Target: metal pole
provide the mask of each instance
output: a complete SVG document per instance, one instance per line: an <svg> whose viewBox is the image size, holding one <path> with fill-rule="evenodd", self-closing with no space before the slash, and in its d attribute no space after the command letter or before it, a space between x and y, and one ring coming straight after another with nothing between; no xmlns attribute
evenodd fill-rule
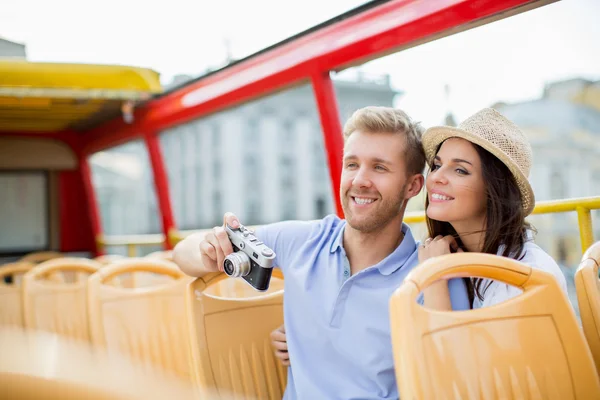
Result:
<svg viewBox="0 0 600 400"><path fill-rule="evenodd" d="M158 137L156 134L148 133L144 136L153 172L154 182L162 219L163 234L165 239L164 246L167 250L173 248L170 238L172 235L172 231L176 229L171 205L168 182L168 177L166 171Z"/></svg>
<svg viewBox="0 0 600 400"><path fill-rule="evenodd" d="M342 132L336 97L331 79L328 71L321 73L315 74L311 77L313 88L317 103L324 138L324 142L328 157L328 163L332 188L337 214L342 219L344 216L340 200L340 184L342 168L343 146L344 146Z"/></svg>

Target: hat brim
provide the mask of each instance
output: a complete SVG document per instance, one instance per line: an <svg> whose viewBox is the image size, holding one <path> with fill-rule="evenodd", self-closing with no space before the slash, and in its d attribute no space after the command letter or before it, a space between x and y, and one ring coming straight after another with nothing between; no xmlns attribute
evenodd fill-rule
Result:
<svg viewBox="0 0 600 400"><path fill-rule="evenodd" d="M450 138L455 137L461 138L480 146L498 158L505 164L512 174L520 190L523 204L523 208L526 216L532 213L535 206L535 197L531 186L527 178L521 171L517 165L503 152L491 142L479 136L458 128L443 126L438 126L427 129L422 138L423 146L427 161L431 165L437 150L441 143Z"/></svg>

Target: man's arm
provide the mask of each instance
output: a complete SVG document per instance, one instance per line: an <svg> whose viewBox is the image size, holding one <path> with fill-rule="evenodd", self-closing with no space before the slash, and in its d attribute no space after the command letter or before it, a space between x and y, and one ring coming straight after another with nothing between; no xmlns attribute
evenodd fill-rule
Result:
<svg viewBox="0 0 600 400"><path fill-rule="evenodd" d="M173 254L174 261L185 274L195 277L199 277L210 272L214 272L223 271L223 261L225 257L233 252L233 248L226 232L223 226L219 226L206 233L196 233L190 235L178 243L174 249ZM224 215L224 223L236 228L240 226L236 216L229 212Z"/></svg>
<svg viewBox="0 0 600 400"><path fill-rule="evenodd" d="M223 226L218 226L207 232L192 234L177 244L173 252L174 261L185 274L195 277L199 277L210 272L223 271L223 264L224 258L233 252L233 247ZM312 222L286 221L257 227L255 236L273 250L277 254L274 265L281 268L296 251L309 237L316 225ZM233 228L238 228L240 224L236 216L229 212L224 215L224 222Z"/></svg>
<svg viewBox="0 0 600 400"><path fill-rule="evenodd" d="M216 270L208 269L203 265L200 247L201 242L205 239L206 233L195 233L188 236L178 243L173 250L173 259L184 274L194 277L200 277L209 272L216 272Z"/></svg>

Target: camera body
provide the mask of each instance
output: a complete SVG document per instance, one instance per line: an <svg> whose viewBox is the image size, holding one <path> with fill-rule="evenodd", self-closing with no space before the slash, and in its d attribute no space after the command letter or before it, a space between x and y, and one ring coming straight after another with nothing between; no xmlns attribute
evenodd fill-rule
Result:
<svg viewBox="0 0 600 400"><path fill-rule="evenodd" d="M254 236L254 232L240 224L240 228L234 229L225 223L225 230L232 244L234 252L225 257L223 267L225 274L231 277L241 277L256 290L261 291L265 291L268 289L272 273L273 261L276 255L272 250Z"/></svg>

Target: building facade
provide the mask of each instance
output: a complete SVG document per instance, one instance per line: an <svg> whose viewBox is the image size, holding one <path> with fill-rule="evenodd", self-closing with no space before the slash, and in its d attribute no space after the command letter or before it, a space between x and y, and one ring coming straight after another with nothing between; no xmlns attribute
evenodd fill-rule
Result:
<svg viewBox="0 0 600 400"><path fill-rule="evenodd" d="M600 195L600 108L596 107L595 101L586 103L585 99L596 100L591 93L598 83L584 81L580 79L553 83L547 86L542 97L536 100L512 104L495 104L496 108L514 122L527 134L532 145L534 158L530 179L537 201L596 196ZM576 213L571 213L532 216L529 218L538 232L536 242L547 251L562 265L573 267L579 263L581 255L581 248ZM592 211L594 229L596 239L600 234L600 216L598 211Z"/></svg>
<svg viewBox="0 0 600 400"><path fill-rule="evenodd" d="M8 58L21 59L26 60L26 46L23 44L15 42L0 38L0 58Z"/></svg>

